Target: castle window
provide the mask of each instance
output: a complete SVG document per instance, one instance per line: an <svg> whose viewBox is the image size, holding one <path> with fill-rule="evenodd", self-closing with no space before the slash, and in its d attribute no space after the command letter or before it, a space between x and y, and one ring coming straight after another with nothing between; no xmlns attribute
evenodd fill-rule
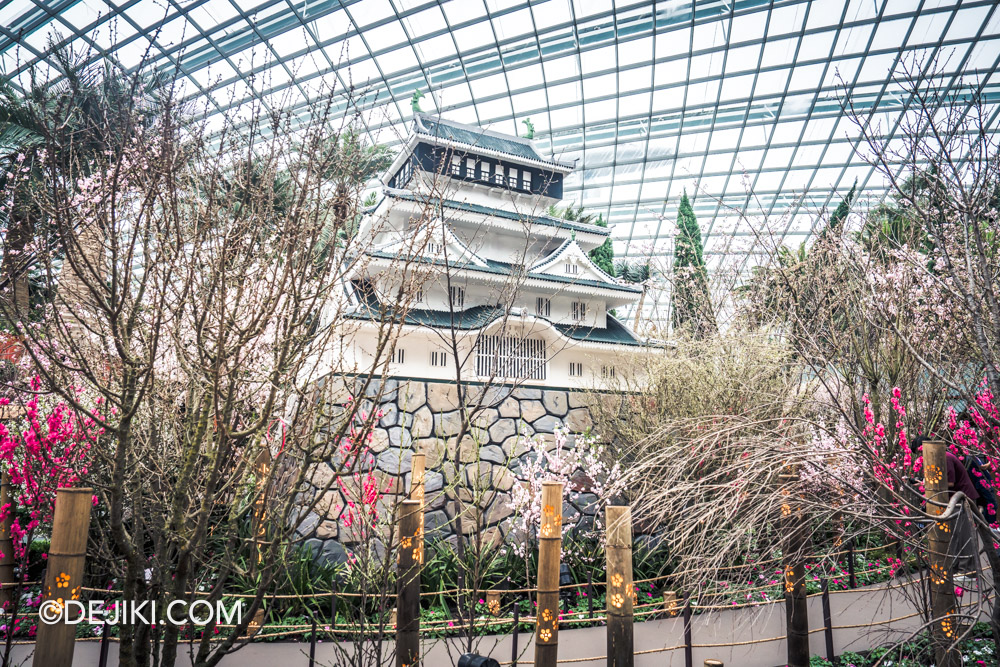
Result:
<svg viewBox="0 0 1000 667"><path fill-rule="evenodd" d="M510 188L516 189L518 186L518 169L511 167L508 171L508 183Z"/></svg>
<svg viewBox="0 0 1000 667"><path fill-rule="evenodd" d="M451 162L451 174L454 176L461 176L462 169L461 162L461 158L458 156L453 156Z"/></svg>
<svg viewBox="0 0 1000 667"><path fill-rule="evenodd" d="M438 255L443 254L444 249L443 244L439 243L432 242L427 244L429 254Z"/></svg>
<svg viewBox="0 0 1000 667"><path fill-rule="evenodd" d="M537 297L536 302L536 314L540 316L549 317L551 314L551 300L543 297Z"/></svg>
<svg viewBox="0 0 1000 667"><path fill-rule="evenodd" d="M491 164L486 161L479 161L479 178L482 180L489 180L491 169Z"/></svg>
<svg viewBox="0 0 1000 667"><path fill-rule="evenodd" d="M522 171L522 189L527 191L531 191L531 172L524 170L526 171Z"/></svg>
<svg viewBox="0 0 1000 667"><path fill-rule="evenodd" d="M465 293L464 288L456 286L451 286L449 292L451 306L461 308L464 306L464 299Z"/></svg>
<svg viewBox="0 0 1000 667"><path fill-rule="evenodd" d="M570 362L569 367L569 375L572 377L582 377L583 373L583 367L582 362Z"/></svg>
<svg viewBox="0 0 1000 667"><path fill-rule="evenodd" d="M615 366L602 366L602 377L606 379L614 379L616 375Z"/></svg>
<svg viewBox="0 0 1000 667"><path fill-rule="evenodd" d="M474 177L476 172L476 160L473 158L466 158L466 176L470 178Z"/></svg>
<svg viewBox="0 0 1000 667"><path fill-rule="evenodd" d="M401 348L397 348L395 351L394 358L395 363L400 364L404 363L405 355L405 350Z"/></svg>
<svg viewBox="0 0 1000 667"><path fill-rule="evenodd" d="M573 302L571 310L572 310L572 319L576 321L581 321L585 319L587 311L587 306L585 302Z"/></svg>
<svg viewBox="0 0 1000 667"><path fill-rule="evenodd" d="M447 367L447 353L438 351L431 351L431 367Z"/></svg>
<svg viewBox="0 0 1000 667"><path fill-rule="evenodd" d="M579 265L575 263L571 263L567 262L564 266L566 274L577 275L579 272Z"/></svg>
<svg viewBox="0 0 1000 667"><path fill-rule="evenodd" d="M476 352L477 374L481 377L496 377L510 379L546 380L546 348L544 339L534 338L521 338L514 336L481 336L476 343Z"/></svg>
<svg viewBox="0 0 1000 667"><path fill-rule="evenodd" d="M412 166L410 161L406 161L397 174L395 181L395 187L401 188L407 184L411 177L412 173Z"/></svg>

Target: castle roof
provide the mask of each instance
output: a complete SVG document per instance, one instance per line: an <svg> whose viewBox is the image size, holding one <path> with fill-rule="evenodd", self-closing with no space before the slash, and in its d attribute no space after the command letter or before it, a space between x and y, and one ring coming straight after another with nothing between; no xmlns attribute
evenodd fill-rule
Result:
<svg viewBox="0 0 1000 667"><path fill-rule="evenodd" d="M499 277L511 276L517 268L515 265L486 258L479 258L485 265L470 261L457 261L425 256L414 256L380 250L375 250L367 253L369 257L394 262L401 260L410 260L418 263L492 275ZM524 275L525 281L538 280L576 286L603 289L632 295L641 294L642 288L616 283L609 275L607 280L595 280L569 275L557 275L529 270ZM608 276L602 271L603 276Z"/></svg>
<svg viewBox="0 0 1000 667"><path fill-rule="evenodd" d="M445 208L466 212L517 221L521 221L529 225L540 225L605 236L610 236L610 229L594 224L567 220L547 215L530 215L504 209L485 206L483 205L415 194L410 192L385 188L384 192L385 196L399 200L413 202L426 205L439 205Z"/></svg>
<svg viewBox="0 0 1000 667"><path fill-rule="evenodd" d="M414 126L415 134L437 142L445 142L466 147L476 152L489 152L542 164L557 171L568 172L574 170L574 165L560 162L540 156L529 139L488 130L476 126L445 119L440 116L419 113L414 116Z"/></svg>
<svg viewBox="0 0 1000 667"><path fill-rule="evenodd" d="M502 306L476 306L462 311L446 311L426 309L408 309L402 319L402 324L438 328L454 328L465 331L482 329L509 314ZM580 325L558 323L536 315L529 315L532 319L546 323L564 337L579 342L640 346L646 344L613 316L607 315L607 327L592 327ZM395 309L388 305L382 304L374 294L355 285L354 294L360 308L348 317L358 319L383 321L387 318L399 317Z"/></svg>

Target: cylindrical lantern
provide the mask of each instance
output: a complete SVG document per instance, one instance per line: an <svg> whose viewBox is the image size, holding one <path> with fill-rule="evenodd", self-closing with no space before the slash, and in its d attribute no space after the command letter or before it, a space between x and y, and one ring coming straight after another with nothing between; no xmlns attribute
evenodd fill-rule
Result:
<svg viewBox="0 0 1000 667"><path fill-rule="evenodd" d="M491 590L486 593L486 607L489 614L495 617L500 616L502 597L501 591Z"/></svg>
<svg viewBox="0 0 1000 667"><path fill-rule="evenodd" d="M664 590L663 593L663 609L671 616L676 616L679 610L679 606L677 592Z"/></svg>

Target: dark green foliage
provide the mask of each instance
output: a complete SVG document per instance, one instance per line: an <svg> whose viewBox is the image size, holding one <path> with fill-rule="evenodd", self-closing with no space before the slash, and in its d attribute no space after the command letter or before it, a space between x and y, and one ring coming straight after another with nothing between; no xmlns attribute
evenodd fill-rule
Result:
<svg viewBox="0 0 1000 667"><path fill-rule="evenodd" d="M861 244L876 260L887 261L891 252L905 246L929 254L933 248L933 243L927 232L925 216L928 212L940 222L944 219L943 211L948 210L948 204L936 201L937 191L934 185L937 170L933 167L926 172L914 174L907 178L900 188L906 196L898 195L871 209L857 237Z"/></svg>
<svg viewBox="0 0 1000 667"><path fill-rule="evenodd" d="M602 245L590 251L589 256L598 266L608 274L612 276L616 275L614 263L614 252L611 238L609 236ZM595 222L598 226L607 227L607 223L600 214Z"/></svg>
<svg viewBox="0 0 1000 667"><path fill-rule="evenodd" d="M32 80L30 89L22 96L6 80L0 79L0 188L5 187L6 173L26 171L30 177L15 190L11 210L2 213L8 232L3 240L4 259L0 271L0 293L5 296L7 315L22 318L28 314L29 299L33 306L50 295L53 288L35 268L28 250L33 240L51 238L51 231L37 204L37 199L48 194L39 154L42 144L49 144L47 166L82 177L100 169L135 138L135 130L151 123L160 110L159 93L165 82L142 71L129 75L108 59L85 65L88 54L80 56L67 47L53 49L51 59L53 82Z"/></svg>
<svg viewBox="0 0 1000 667"><path fill-rule="evenodd" d="M687 332L697 338L702 338L716 331L716 324L709 292L707 272L704 260L701 232L691 204L685 191L682 196L678 211L677 230L675 240L673 274L672 317L675 330Z"/></svg>

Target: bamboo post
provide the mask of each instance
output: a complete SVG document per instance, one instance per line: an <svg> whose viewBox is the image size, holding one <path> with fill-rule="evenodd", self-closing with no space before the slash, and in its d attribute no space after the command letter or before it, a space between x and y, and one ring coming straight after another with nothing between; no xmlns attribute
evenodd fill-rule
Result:
<svg viewBox="0 0 1000 667"><path fill-rule="evenodd" d="M414 667L420 664L420 639L419 635L420 623L420 565L422 561L423 543L421 512L421 502L414 500L405 500L402 504L400 516L400 544L398 554L398 575L396 655L396 667Z"/></svg>
<svg viewBox="0 0 1000 667"><path fill-rule="evenodd" d="M413 453L411 461L411 468L410 487L408 495L409 500L420 502L420 532L423 536L424 528L425 486L425 471L426 455L423 453ZM421 548L420 554L421 564L423 564L424 552Z"/></svg>
<svg viewBox="0 0 1000 667"><path fill-rule="evenodd" d="M79 600L82 587L93 493L91 488L62 488L57 490L51 540L43 589L43 598L33 660L33 667L49 667L55 665L72 665L77 625L65 623L65 618L69 611L65 607L70 600ZM55 623L46 622L46 616Z"/></svg>
<svg viewBox="0 0 1000 667"><path fill-rule="evenodd" d="M3 518L0 522L0 609L10 612L10 604L13 599L15 582L14 573L14 564L13 541L11 535L14 511L9 472L5 468L0 481L0 512L4 512Z"/></svg>
<svg viewBox="0 0 1000 667"><path fill-rule="evenodd" d="M693 667L693 636L691 623L692 619L692 612L689 592L685 593L682 611L685 661L685 667Z"/></svg>
<svg viewBox="0 0 1000 667"><path fill-rule="evenodd" d="M958 635L953 579L948 558L953 523L948 521L935 521L928 532L928 552L932 616L933 620L932 631L937 667L957 667L961 665L962 659L955 642ZM943 515L949 496L947 475L946 446L943 441L925 441L923 445L925 496L927 500L927 513L932 516Z"/></svg>
<svg viewBox="0 0 1000 667"><path fill-rule="evenodd" d="M587 592L588 602L587 600L588 608L588 618L592 620L594 617L594 595L592 578L592 574L589 570L587 573Z"/></svg>
<svg viewBox="0 0 1000 667"><path fill-rule="evenodd" d="M609 667L632 667L634 663L633 636L633 584L632 561L632 537L630 507L625 506L608 506L606 510L607 542L606 554L607 572L607 658Z"/></svg>
<svg viewBox="0 0 1000 667"><path fill-rule="evenodd" d="M832 619L828 579L824 578L821 580L822 602L822 608L824 623L824 631L826 654L827 660L832 664L836 664L833 638Z"/></svg>
<svg viewBox="0 0 1000 667"><path fill-rule="evenodd" d="M678 598L676 591L663 590L663 610L671 617L677 616L679 607Z"/></svg>
<svg viewBox="0 0 1000 667"><path fill-rule="evenodd" d="M558 648L559 584L562 530L562 502L563 486L560 482L545 481L542 490L542 510L539 540L538 590L535 647L535 667L556 667Z"/></svg>
<svg viewBox="0 0 1000 667"><path fill-rule="evenodd" d="M848 543L848 562L849 584L851 589L854 589L858 587L857 583L855 557L855 547L854 540L852 537Z"/></svg>
<svg viewBox="0 0 1000 667"><path fill-rule="evenodd" d="M512 657L511 661L512 667L517 667L518 663L518 643L519 635L520 613L519 604L515 601L513 609L513 622L512 645Z"/></svg>
<svg viewBox="0 0 1000 667"><path fill-rule="evenodd" d="M257 560L253 567L254 571L264 558L262 547L266 537L267 499L267 488L266 483L270 473L273 459L269 447L264 447L255 460L254 466L257 488L257 499L254 504L254 539L257 550Z"/></svg>
<svg viewBox="0 0 1000 667"><path fill-rule="evenodd" d="M337 620L337 607L338 603L337 598L338 585L339 581L336 575L333 579L331 589L330 616L330 626L335 628Z"/></svg>
<svg viewBox="0 0 1000 667"><path fill-rule="evenodd" d="M493 589L486 592L485 597L486 608L489 614L494 617L500 616L502 605L502 595L501 590Z"/></svg>
<svg viewBox="0 0 1000 667"><path fill-rule="evenodd" d="M805 526L801 514L801 508L792 504L791 493L783 491L787 498L782 507L786 536L784 580L786 607L786 631L787 659L789 667L808 667L810 662L808 613L804 563L800 553L805 540ZM783 485L793 484L799 478L796 473L778 475Z"/></svg>
<svg viewBox="0 0 1000 667"><path fill-rule="evenodd" d="M107 667L109 652L109 626L107 622L102 622L101 639L99 654L98 667Z"/></svg>
<svg viewBox="0 0 1000 667"><path fill-rule="evenodd" d="M315 660L317 637L317 624L314 618L311 623L311 633L309 655L309 667L315 667Z"/></svg>

